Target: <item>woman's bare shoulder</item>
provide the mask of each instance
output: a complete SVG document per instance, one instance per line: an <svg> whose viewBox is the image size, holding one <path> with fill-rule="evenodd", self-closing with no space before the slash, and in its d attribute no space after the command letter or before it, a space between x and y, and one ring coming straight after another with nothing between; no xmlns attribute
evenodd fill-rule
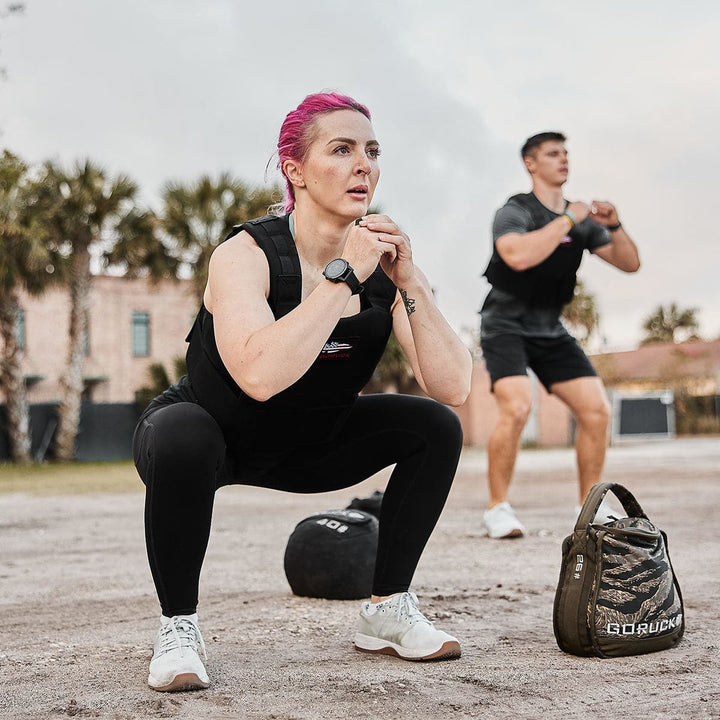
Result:
<svg viewBox="0 0 720 720"><path fill-rule="evenodd" d="M243 230L217 246L211 256L211 261L226 263L238 260L256 258L261 259L265 257L264 253L250 234Z"/></svg>
<svg viewBox="0 0 720 720"><path fill-rule="evenodd" d="M208 282L204 297L206 306L212 313L213 298L225 297L229 298L248 291L262 293L266 299L269 292L269 268L265 254L248 232L241 232L217 246L211 255L208 272Z"/></svg>

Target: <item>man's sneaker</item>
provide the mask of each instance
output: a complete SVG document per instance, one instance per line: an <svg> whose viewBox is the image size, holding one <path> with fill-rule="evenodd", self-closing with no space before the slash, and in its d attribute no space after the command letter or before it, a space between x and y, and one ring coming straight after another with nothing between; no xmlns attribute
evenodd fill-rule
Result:
<svg viewBox="0 0 720 720"><path fill-rule="evenodd" d="M180 691L201 689L209 687L209 679L202 661L198 653L198 648L202 649L203 657L207 659L204 642L198 628L197 614L187 616L162 617L160 629L155 640L153 657L150 664L148 683L151 688L158 691Z"/></svg>
<svg viewBox="0 0 720 720"><path fill-rule="evenodd" d="M604 499L600 505L593 521L591 522L598 524L605 524L624 517L624 513L617 513ZM579 505L575 507L576 516L580 514L583 507Z"/></svg>
<svg viewBox="0 0 720 720"><path fill-rule="evenodd" d="M364 652L393 655L403 659L417 661L447 659L460 657L461 653L460 645L456 638L442 631L435 629L432 623L418 610L416 594L409 592L403 592L377 604L366 601L361 605L359 626L354 641L356 649Z"/></svg>
<svg viewBox="0 0 720 720"><path fill-rule="evenodd" d="M483 524L490 538L498 539L507 538L516 538L521 537L525 534L526 530L522 523L518 519L513 509L509 503L506 501L496 505L484 512L483 517Z"/></svg>

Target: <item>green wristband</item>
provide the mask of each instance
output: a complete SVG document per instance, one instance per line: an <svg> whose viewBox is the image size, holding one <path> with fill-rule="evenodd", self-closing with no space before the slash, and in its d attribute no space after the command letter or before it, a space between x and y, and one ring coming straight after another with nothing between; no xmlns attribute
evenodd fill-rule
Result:
<svg viewBox="0 0 720 720"><path fill-rule="evenodd" d="M567 210L562 214L566 217L571 221L571 227L573 227L577 224L576 220L574 216L570 211Z"/></svg>

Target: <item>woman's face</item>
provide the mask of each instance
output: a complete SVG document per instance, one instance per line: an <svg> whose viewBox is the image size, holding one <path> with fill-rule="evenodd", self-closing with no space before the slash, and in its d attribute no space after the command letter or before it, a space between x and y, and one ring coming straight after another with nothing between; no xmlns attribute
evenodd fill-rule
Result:
<svg viewBox="0 0 720 720"><path fill-rule="evenodd" d="M380 150L370 122L362 113L352 110L338 110L319 115L314 123L312 139L304 160L299 166L303 185L296 187L296 204L309 202L328 212L349 220L363 216L367 211L380 175L378 160Z"/></svg>

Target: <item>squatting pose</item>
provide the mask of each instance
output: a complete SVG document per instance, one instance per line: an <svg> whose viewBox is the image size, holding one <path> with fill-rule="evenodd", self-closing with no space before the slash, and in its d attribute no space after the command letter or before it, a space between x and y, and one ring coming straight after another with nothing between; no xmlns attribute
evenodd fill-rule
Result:
<svg viewBox="0 0 720 720"><path fill-rule="evenodd" d="M460 656L459 642L424 618L409 587L417 564L450 491L463 441L459 418L445 405L462 405L470 390L471 356L434 304L430 284L414 262L409 238L388 215L367 214L379 177L379 148L367 108L349 97L325 93L309 96L283 121L278 144L279 166L287 183L285 214L248 221L213 252L202 306L189 338L188 375L152 401L139 422L134 439L135 464L146 486L145 524L149 560L162 611L148 682L156 690L198 689L209 685L197 615L199 577L209 535L216 488L229 484L247 484L300 493L324 492L351 486L394 464L382 504L372 598L362 604L354 646L360 650L415 660ZM380 358L392 329L428 398L393 395L359 395Z"/></svg>

